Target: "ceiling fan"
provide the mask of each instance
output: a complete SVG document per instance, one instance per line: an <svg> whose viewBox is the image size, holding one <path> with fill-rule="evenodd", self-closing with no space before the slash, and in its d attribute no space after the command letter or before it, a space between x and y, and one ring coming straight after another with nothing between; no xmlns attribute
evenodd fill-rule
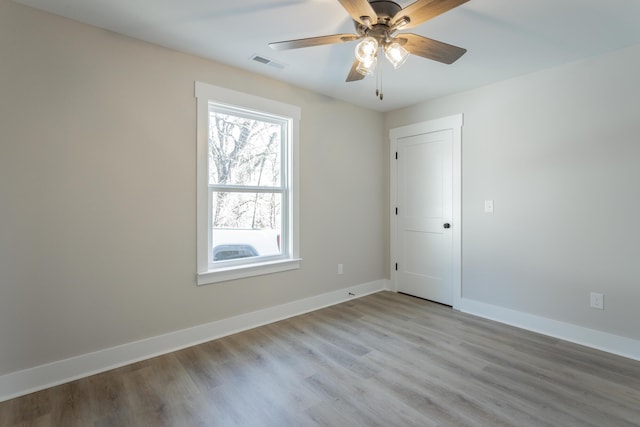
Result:
<svg viewBox="0 0 640 427"><path fill-rule="evenodd" d="M406 61L409 54L415 55L447 64L453 63L465 53L465 49L411 33L396 33L397 31L411 28L465 3L470 0L418 0L403 9L397 2L386 0L338 0L355 22L356 34L339 34L269 43L270 47L276 50L285 50L361 40L356 47L356 58L347 77L346 82L360 80L374 72L381 51L396 69Z"/></svg>

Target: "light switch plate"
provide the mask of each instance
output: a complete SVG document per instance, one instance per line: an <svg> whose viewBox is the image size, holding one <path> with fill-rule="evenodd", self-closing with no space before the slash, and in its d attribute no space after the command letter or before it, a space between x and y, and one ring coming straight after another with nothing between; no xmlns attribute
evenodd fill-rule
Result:
<svg viewBox="0 0 640 427"><path fill-rule="evenodd" d="M492 200L485 200L484 205L485 213L493 213L494 211L494 201Z"/></svg>

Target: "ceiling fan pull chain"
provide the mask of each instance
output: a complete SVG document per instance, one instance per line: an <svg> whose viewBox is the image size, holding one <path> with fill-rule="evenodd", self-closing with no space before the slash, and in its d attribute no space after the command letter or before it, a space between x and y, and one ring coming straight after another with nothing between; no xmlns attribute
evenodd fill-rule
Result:
<svg viewBox="0 0 640 427"><path fill-rule="evenodd" d="M375 70L376 88L375 94L378 98L380 93L379 86L379 81L380 63L379 65Z"/></svg>
<svg viewBox="0 0 640 427"><path fill-rule="evenodd" d="M381 66L379 68L379 81L380 79L379 85L380 89L379 94L379 98L382 102L383 98L382 85L382 63ZM375 94L378 95L378 94L379 93Z"/></svg>

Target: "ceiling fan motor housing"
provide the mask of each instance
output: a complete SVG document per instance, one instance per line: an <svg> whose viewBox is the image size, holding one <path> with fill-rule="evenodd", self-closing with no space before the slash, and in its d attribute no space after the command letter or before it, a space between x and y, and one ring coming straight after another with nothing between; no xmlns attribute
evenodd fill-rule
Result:
<svg viewBox="0 0 640 427"><path fill-rule="evenodd" d="M365 26L358 22L354 21L355 26L358 34L362 36L368 36L373 37L380 42L384 42L393 32L391 25L391 21L396 14L402 10L402 7L394 1L386 0L373 0L369 2L372 8L376 13L377 17L369 17L370 27Z"/></svg>
<svg viewBox="0 0 640 427"><path fill-rule="evenodd" d="M376 13L378 17L377 23L384 23L388 25L393 17L403 8L400 5L392 1L386 0L373 0L369 2L371 6Z"/></svg>

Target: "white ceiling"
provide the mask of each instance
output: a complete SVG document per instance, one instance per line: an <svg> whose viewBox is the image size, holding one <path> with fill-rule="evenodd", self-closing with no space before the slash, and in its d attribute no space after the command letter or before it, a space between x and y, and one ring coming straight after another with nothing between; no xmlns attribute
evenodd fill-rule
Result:
<svg viewBox="0 0 640 427"><path fill-rule="evenodd" d="M13 0L20 3L123 34L279 79L333 97L380 111L389 111L437 97L466 90L509 78L640 43L640 0L473 0L411 30L415 33L465 48L469 51L453 65L447 65L413 56L397 71L385 62L382 70L383 102L375 97L375 78L370 78L346 84L345 80L353 60L354 43L281 51L273 51L266 45L270 42L340 33L353 33L353 23L337 0ZM280 69L249 60L255 53L286 66ZM402 7L411 4L411 0L397 1Z"/></svg>

